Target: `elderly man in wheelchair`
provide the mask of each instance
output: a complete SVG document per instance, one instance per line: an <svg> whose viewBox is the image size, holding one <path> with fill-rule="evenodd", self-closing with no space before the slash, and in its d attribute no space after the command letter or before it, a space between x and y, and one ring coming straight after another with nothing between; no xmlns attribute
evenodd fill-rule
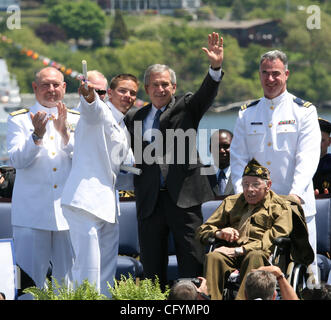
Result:
<svg viewBox="0 0 331 320"><path fill-rule="evenodd" d="M281 237L290 237L292 233L294 220L304 225L297 233L301 248L299 258L309 264L314 256L308 240L303 212L297 214L302 217L293 219L294 214L293 208L296 204L270 190L271 186L270 171L261 165L253 158L247 165L244 170L242 182L243 186L243 193L227 197L206 222L197 229L197 237L202 243L207 244L213 239L220 240L220 246L207 254L205 264L205 276L207 280L207 285L212 299L218 300L223 299L223 292L226 280L233 271L240 269L239 281L240 285L236 299L241 300L245 299L244 289L246 276L251 270L266 265L270 265L275 240ZM293 249L297 249L298 241L291 246L292 253L296 254Z"/></svg>

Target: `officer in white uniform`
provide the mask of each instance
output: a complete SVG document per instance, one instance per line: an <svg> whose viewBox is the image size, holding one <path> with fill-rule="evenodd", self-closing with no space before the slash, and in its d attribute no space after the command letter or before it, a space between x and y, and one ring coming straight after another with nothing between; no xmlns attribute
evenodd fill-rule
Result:
<svg viewBox="0 0 331 320"><path fill-rule="evenodd" d="M52 263L52 275L60 282L64 279L67 284L70 280L70 275L73 259L73 254L68 229L68 224L62 213L60 203L63 187L71 168L74 134L72 133L79 118L79 113L67 109L61 101L64 95L66 86L61 72L54 68L48 67L37 73L33 86L37 102L29 109L24 109L11 113L8 119L7 146L12 166L16 168L16 178L13 191L12 202L12 219L15 255L17 263L32 279L38 287L43 287L50 262Z"/></svg>
<svg viewBox="0 0 331 320"><path fill-rule="evenodd" d="M72 271L74 282L81 284L86 278L90 283L94 283L101 293L109 296L107 281L112 285L116 270L118 249L119 227L117 219L118 211L118 204L115 187L117 178L120 171L120 166L127 157L131 146L123 129L116 121L109 107L100 98L94 89L95 85L89 83L88 91L83 84L80 88L80 108L81 116L75 132L75 143L72 168L63 192L62 203L64 214L68 221L70 228L70 234L75 254L75 260Z"/></svg>
<svg viewBox="0 0 331 320"><path fill-rule="evenodd" d="M242 192L241 177L246 163L254 157L257 161L270 170L273 183L272 190L279 194L290 194L302 203L307 223L310 243L316 254L316 229L315 218L316 210L312 178L317 168L320 155L320 146L321 136L316 109L310 102L306 102L290 94L286 89L286 83L289 73L286 55L282 52L276 50L267 53L262 56L260 64L260 78L264 94L263 98L241 108L234 130L234 136L230 149L230 162L233 182L236 193ZM311 267L317 281L318 277L316 258Z"/></svg>

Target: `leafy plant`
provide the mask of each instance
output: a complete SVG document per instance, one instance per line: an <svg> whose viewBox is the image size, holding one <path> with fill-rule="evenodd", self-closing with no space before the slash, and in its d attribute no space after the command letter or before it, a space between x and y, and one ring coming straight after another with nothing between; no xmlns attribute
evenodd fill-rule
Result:
<svg viewBox="0 0 331 320"><path fill-rule="evenodd" d="M22 292L26 293L30 293L34 298L34 300L104 300L109 299L104 295L100 294L96 288L95 285L91 285L88 280L84 280L82 284L78 286L76 284L75 288L69 287L65 284L60 285L56 279L52 276L52 280L47 280L47 284L45 288L31 287L27 288Z"/></svg>
<svg viewBox="0 0 331 320"><path fill-rule="evenodd" d="M115 281L114 287L111 287L108 282L108 289L111 295L113 300L166 300L170 291L168 285L163 293L161 289L158 278L154 281L150 279L146 279L140 280L136 283L131 274L129 274L129 278L126 278L123 274L120 281Z"/></svg>

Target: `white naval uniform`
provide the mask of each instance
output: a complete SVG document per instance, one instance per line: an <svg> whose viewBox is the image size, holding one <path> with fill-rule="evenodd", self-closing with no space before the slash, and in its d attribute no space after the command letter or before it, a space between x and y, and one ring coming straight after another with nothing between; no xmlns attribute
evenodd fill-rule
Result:
<svg viewBox="0 0 331 320"><path fill-rule="evenodd" d="M7 147L12 166L16 168L16 175L12 199L12 219L15 253L17 263L35 282L38 287L43 286L50 260L53 266L52 275L60 282L64 277L67 282L71 269L73 258L67 222L63 215L60 203L60 199L64 184L71 168L71 155L73 148L74 135L72 132L68 145L63 145L61 135L55 130L52 119L47 122L45 135L40 146L36 145L31 137L34 130L30 116L30 111L34 114L39 111L45 111L50 117L51 113L57 117L57 108L47 108L42 106L37 102L33 107L14 112L8 117L7 132ZM67 120L71 128L74 128L79 118L79 112L68 112Z"/></svg>
<svg viewBox="0 0 331 320"><path fill-rule="evenodd" d="M320 155L320 147L321 135L316 108L310 103L305 103L286 91L282 94L271 100L264 97L253 105L239 112L234 131L234 136L230 148L230 161L232 176L232 180L236 193L242 192L241 181L244 168L253 157L262 165L270 170L272 185L271 189L278 194L297 194L304 202L303 207L306 217L310 243L316 254L316 230L315 219L316 209L312 178L318 166ZM313 266L314 275L317 275L317 269Z"/></svg>
<svg viewBox="0 0 331 320"><path fill-rule="evenodd" d="M84 279L88 279L90 283L94 283L102 294L109 295L107 281L112 284L116 272L119 235L119 227L117 219L117 205L115 187L117 176L120 170L120 166L127 156L129 149L129 144L125 133L115 120L109 107L95 94L96 100L89 105L81 95L80 112L82 113L75 132L75 142L72 168L63 192L61 204L70 227L70 234L75 254L75 260L72 271L74 282L81 284Z"/></svg>

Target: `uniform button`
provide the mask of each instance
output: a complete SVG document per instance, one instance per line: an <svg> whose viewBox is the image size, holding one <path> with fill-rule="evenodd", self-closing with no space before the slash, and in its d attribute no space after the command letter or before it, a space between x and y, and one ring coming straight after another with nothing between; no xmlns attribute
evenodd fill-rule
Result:
<svg viewBox="0 0 331 320"><path fill-rule="evenodd" d="M57 168L53 168L54 173L56 170L57 172Z"/></svg>
<svg viewBox="0 0 331 320"><path fill-rule="evenodd" d="M54 136L50 136L50 140L54 140Z"/></svg>
<svg viewBox="0 0 331 320"><path fill-rule="evenodd" d="M256 130L254 130L254 133L256 133Z"/></svg>
<svg viewBox="0 0 331 320"><path fill-rule="evenodd" d="M274 110L274 106L271 106L270 109L273 110Z"/></svg>
<svg viewBox="0 0 331 320"><path fill-rule="evenodd" d="M266 162L268 166L269 165L272 163L269 161Z"/></svg>
<svg viewBox="0 0 331 320"><path fill-rule="evenodd" d="M52 152L52 155L55 156L56 154L56 152Z"/></svg>
<svg viewBox="0 0 331 320"><path fill-rule="evenodd" d="M271 122L268 126L270 129L272 127L272 123Z"/></svg>
<svg viewBox="0 0 331 320"><path fill-rule="evenodd" d="M55 183L54 188L55 189L58 187Z"/></svg>
<svg viewBox="0 0 331 320"><path fill-rule="evenodd" d="M273 145L272 144L270 141L268 144L269 147Z"/></svg>

